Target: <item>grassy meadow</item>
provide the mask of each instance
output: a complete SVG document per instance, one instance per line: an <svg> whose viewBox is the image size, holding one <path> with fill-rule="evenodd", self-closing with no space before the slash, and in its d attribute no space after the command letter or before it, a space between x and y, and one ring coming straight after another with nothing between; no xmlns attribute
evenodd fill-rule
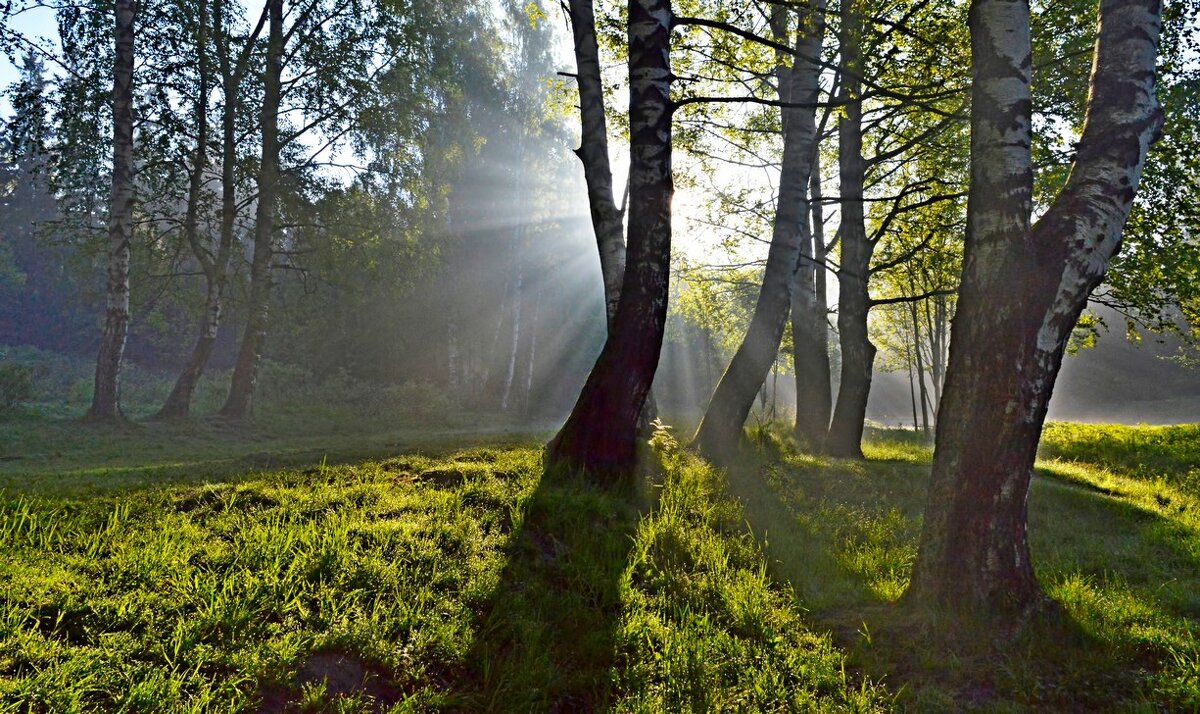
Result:
<svg viewBox="0 0 1200 714"><path fill-rule="evenodd" d="M1018 639L998 640L898 604L915 552L930 458L930 448L905 431L873 431L863 464L800 455L777 430L752 432L753 453L727 471L701 463L664 430L657 433L638 482L622 494L542 477L539 445L543 436L390 427L370 437L360 429L291 441L272 432L146 424L114 436L28 414L0 424L7 459L0 462L0 711L274 712L463 711L1164 711L1200 711L1200 494L1197 490L1197 427L1133 428L1056 424L1048 428L1031 501L1031 538L1040 579L1068 617L1033 627Z"/></svg>

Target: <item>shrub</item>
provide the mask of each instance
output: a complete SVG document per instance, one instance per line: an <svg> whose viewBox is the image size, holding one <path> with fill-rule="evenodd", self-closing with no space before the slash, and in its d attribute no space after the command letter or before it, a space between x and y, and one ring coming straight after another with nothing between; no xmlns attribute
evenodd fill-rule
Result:
<svg viewBox="0 0 1200 714"><path fill-rule="evenodd" d="M6 361L0 363L0 410L10 410L31 399L34 394L34 373L33 369L24 365Z"/></svg>
<svg viewBox="0 0 1200 714"><path fill-rule="evenodd" d="M392 413L403 418L424 419L448 416L452 410L452 403L449 397L434 384L427 382L406 382L403 384L390 387L384 391L382 403L378 407L385 413Z"/></svg>

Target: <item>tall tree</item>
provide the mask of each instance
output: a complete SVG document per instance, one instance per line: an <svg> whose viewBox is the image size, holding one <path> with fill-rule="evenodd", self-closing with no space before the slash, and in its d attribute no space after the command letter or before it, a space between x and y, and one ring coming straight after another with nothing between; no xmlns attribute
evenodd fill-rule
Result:
<svg viewBox="0 0 1200 714"><path fill-rule="evenodd" d="M828 247L825 240L820 151L815 146L809 195L812 250L811 256L801 256L797 268L792 298L791 315L794 372L796 381L796 419L793 432L801 447L815 451L823 448L831 420L833 404L829 342L826 258Z"/></svg>
<svg viewBox="0 0 1200 714"><path fill-rule="evenodd" d="M285 48L283 0L268 0L267 45L264 80L264 93L260 116L261 151L254 233L249 310L242 340L232 377L230 391L221 412L222 417L235 420L244 419L248 414L256 382L268 326L275 235L279 196L280 150L280 115L283 57Z"/></svg>
<svg viewBox="0 0 1200 714"><path fill-rule="evenodd" d="M194 37L197 60L197 91L194 100L196 128L194 155L190 168L187 208L183 229L184 238L201 268L205 282L206 295L199 333L190 356L158 414L159 418L181 418L189 415L192 398L214 349L223 316L225 295L235 238L235 224L238 213L236 168L239 156L238 122L244 78L249 68L253 50L269 14L269 9L265 7L255 27L243 41L235 56L231 14L225 0L213 0L210 13L208 0L200 0L195 5ZM198 217L199 194L208 170L209 96L213 79L213 57L224 97L221 115L221 193L219 231L215 247L199 234Z"/></svg>
<svg viewBox="0 0 1200 714"><path fill-rule="evenodd" d="M108 256L105 321L97 360L93 398L87 418L98 421L113 421L121 419L120 400L120 378L130 319L130 265L134 212L134 120L133 97L135 0L114 0L115 40L112 107L113 119L112 175L108 236Z"/></svg>
<svg viewBox="0 0 1200 714"><path fill-rule="evenodd" d="M816 106L819 93L825 8L823 2L802 3L798 12L798 27L792 68L786 78L786 88L781 77L780 97L787 106L783 111L784 148L779 191L773 234L757 304L745 337L714 393L695 437L696 446L710 458L727 453L740 441L745 421L771 367L775 363L791 305L791 290L798 267L811 271L813 250L809 218L808 190L816 140Z"/></svg>
<svg viewBox="0 0 1200 714"><path fill-rule="evenodd" d="M842 113L838 123L841 221L839 231L841 258L838 274L839 281L838 326L841 348L841 376L837 398L824 448L832 456L862 458L861 441L876 349L869 339L867 314L870 308L868 277L873 247L868 240L864 211L865 174L866 166L863 155L863 121L861 44L864 20L860 1L843 0L839 13L840 24L839 35Z"/></svg>
<svg viewBox="0 0 1200 714"><path fill-rule="evenodd" d="M625 262L625 247L623 217L615 201L608 143L606 114L593 0L570 0L569 10L577 69L576 76L579 94L582 135L580 148L576 152L583 166L590 211L598 245L604 287L607 319L611 327L620 298Z"/></svg>
<svg viewBox="0 0 1200 714"><path fill-rule="evenodd" d="M970 9L972 48L971 177L965 262L958 311L953 322L949 363L927 509L909 595L915 600L998 617L1016 625L1043 601L1030 558L1027 536L1027 504L1034 460L1049 401L1070 334L1117 248L1134 199L1149 147L1161 129L1162 119L1154 85L1162 6L1158 0L1101 0L1086 121L1069 179L1044 216L1031 227L1033 172L1030 148L1032 127L1030 9L1026 0L974 0Z"/></svg>
<svg viewBox="0 0 1200 714"><path fill-rule="evenodd" d="M604 347L567 422L545 450L548 469L564 469L603 480L626 474L635 465L637 424L658 365L665 327L669 289L671 233L671 202L674 192L672 165L672 119L670 43L672 18L671 0L630 0L628 6L629 124L631 154L627 259L620 301Z"/></svg>

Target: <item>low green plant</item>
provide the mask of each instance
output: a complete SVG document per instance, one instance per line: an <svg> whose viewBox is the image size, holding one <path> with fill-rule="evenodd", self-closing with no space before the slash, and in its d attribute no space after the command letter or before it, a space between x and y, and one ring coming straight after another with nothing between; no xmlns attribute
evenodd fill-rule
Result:
<svg viewBox="0 0 1200 714"><path fill-rule="evenodd" d="M34 392L34 370L28 366L8 361L0 361L0 412L9 411L33 398Z"/></svg>

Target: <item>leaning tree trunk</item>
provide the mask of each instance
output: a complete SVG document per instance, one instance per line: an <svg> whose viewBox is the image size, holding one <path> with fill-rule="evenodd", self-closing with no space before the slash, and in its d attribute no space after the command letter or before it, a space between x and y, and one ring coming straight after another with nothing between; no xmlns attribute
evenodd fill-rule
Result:
<svg viewBox="0 0 1200 714"><path fill-rule="evenodd" d="M225 268L202 242L199 233L199 211L208 159L209 63L207 36L208 6L207 0L198 0L196 8L197 18L196 30L199 84L195 105L197 127L195 150L191 168L186 212L183 227L184 237L205 274L206 298L200 333L189 359L157 417L161 419L185 418L189 414L192 397L213 349L220 323L222 294L225 280Z"/></svg>
<svg viewBox="0 0 1200 714"><path fill-rule="evenodd" d="M220 416L228 419L241 420L249 413L268 325L268 315L272 282L271 268L278 197L279 157L279 110L281 99L282 58L284 47L283 22L283 0L269 0L269 24L264 93L260 122L262 135L262 156L259 174L249 308L245 330L231 382L230 391Z"/></svg>
<svg viewBox="0 0 1200 714"><path fill-rule="evenodd" d="M618 307L604 347L566 424L546 449L547 468L567 470L606 481L628 474L636 464L636 427L658 365L666 320L669 286L671 231L671 201L673 196L670 43L672 10L670 0L630 0L628 7L629 43L631 168L627 260Z"/></svg>
<svg viewBox="0 0 1200 714"><path fill-rule="evenodd" d="M1036 449L1067 340L1091 292L1103 278L1127 220L1148 149L1161 127L1161 113L1153 90L1162 5L1156 0L1102 0L1086 124L1067 186L1034 228L1029 228L1032 194L1029 7L1026 1L975 0L970 13L974 77L972 110L971 183L962 291L953 323L950 356L928 504L909 597L919 601L997 618L1006 626L1019 626L1044 600L1032 567L1026 531L1028 495Z"/></svg>
<svg viewBox="0 0 1200 714"><path fill-rule="evenodd" d="M695 437L695 446L708 457L719 457L736 448L743 434L743 427L754 400L776 359L791 305L792 285L798 266L808 265L811 279L812 237L808 227L808 187L816 138L815 106L819 93L820 60L824 29L824 3L819 0L799 14L800 29L796 43L794 64L788 79L788 89L780 93L793 105L783 110L784 144L778 202L773 233L758 301L745 337L716 388Z"/></svg>
<svg viewBox="0 0 1200 714"><path fill-rule="evenodd" d="M130 318L130 283L129 278L134 205L133 186L133 136L134 128L133 105L134 41L135 4L133 0L116 0L114 7L115 21L115 44L113 105L113 163L108 237L109 249L106 291L106 315L96 365L93 401L87 416L96 421L115 421L122 418L120 407L120 377Z"/></svg>
<svg viewBox="0 0 1200 714"><path fill-rule="evenodd" d="M811 230L813 254L807 264L802 254L792 299L791 318L793 334L793 361L796 384L796 418L794 433L801 446L814 452L823 449L832 414L832 395L831 372L828 348L827 310L825 286L825 247L819 152L814 144L813 168L810 182Z"/></svg>
<svg viewBox="0 0 1200 714"><path fill-rule="evenodd" d="M615 202L608 143L600 60L595 27L593 0L571 0L569 7L574 40L582 133L581 146L575 151L583 166L593 227L596 234L604 286L607 320L611 328L620 298L626 256L622 215Z"/></svg>
<svg viewBox="0 0 1200 714"><path fill-rule="evenodd" d="M868 290L869 271L873 246L866 233L864 213L865 162L862 151L863 138L860 69L861 19L848 1L842 8L842 28L840 34L844 111L839 121L839 168L841 187L840 207L841 211L838 325L841 349L841 376L837 399L824 449L830 456L863 459L861 446L876 349L869 339L868 320L871 305Z"/></svg>

